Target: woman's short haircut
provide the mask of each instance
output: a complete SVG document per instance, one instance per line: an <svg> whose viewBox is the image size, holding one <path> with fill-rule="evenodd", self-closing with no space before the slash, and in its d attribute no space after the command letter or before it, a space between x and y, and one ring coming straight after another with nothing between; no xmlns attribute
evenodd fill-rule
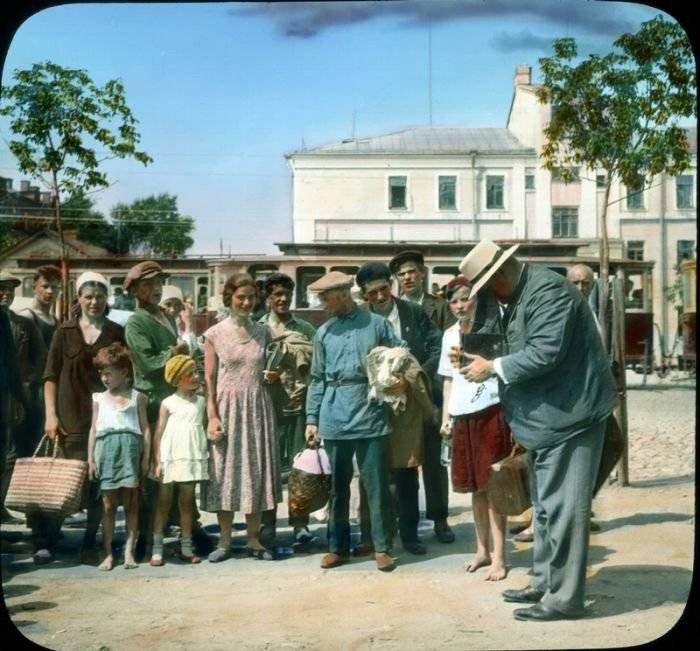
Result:
<svg viewBox="0 0 700 651"><path fill-rule="evenodd" d="M444 296L445 300L450 301L454 295L459 289L464 288L471 289L472 284L466 277L459 275L450 280L445 287Z"/></svg>
<svg viewBox="0 0 700 651"><path fill-rule="evenodd" d="M129 377L133 378L133 370L131 358L129 351L125 345L119 342L115 342L98 350L93 359L94 366L99 370L112 367L128 371Z"/></svg>
<svg viewBox="0 0 700 651"><path fill-rule="evenodd" d="M224 306L228 308L231 304L231 299L236 290L241 287L250 286L258 293L258 288L254 279L248 273L237 273L228 278L224 286L222 293L222 298Z"/></svg>
<svg viewBox="0 0 700 651"><path fill-rule="evenodd" d="M289 291L294 291L295 284L292 278L286 274L277 272L270 275L264 282L263 288L266 295L270 294L274 286L278 285Z"/></svg>

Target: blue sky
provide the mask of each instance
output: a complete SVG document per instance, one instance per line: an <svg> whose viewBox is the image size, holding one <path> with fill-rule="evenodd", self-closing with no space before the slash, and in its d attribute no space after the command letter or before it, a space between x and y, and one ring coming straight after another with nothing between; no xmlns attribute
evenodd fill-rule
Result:
<svg viewBox="0 0 700 651"><path fill-rule="evenodd" d="M283 154L349 137L354 123L356 136L373 135L428 124L428 23L432 40L432 113L434 126L505 126L515 66L530 63L538 81L537 58L550 54L551 40L564 36L575 36L582 52L606 51L615 38L661 12L641 4L576 0L408 0L404 2L145 4L78 4L53 7L36 14L20 26L10 45L2 72L2 84L11 84L11 72L47 59L62 66L84 68L98 85L117 77L124 82L129 106L140 123L141 146L155 161L146 168L134 161L111 161L103 165L113 186L95 196L97 208L107 215L115 204L165 192L177 195L180 212L194 217L197 227L192 254L218 253L221 238L227 253L277 253L274 241L291 241L291 174ZM6 122L0 121L0 176L13 177L16 188L21 177L5 142L9 135Z"/></svg>

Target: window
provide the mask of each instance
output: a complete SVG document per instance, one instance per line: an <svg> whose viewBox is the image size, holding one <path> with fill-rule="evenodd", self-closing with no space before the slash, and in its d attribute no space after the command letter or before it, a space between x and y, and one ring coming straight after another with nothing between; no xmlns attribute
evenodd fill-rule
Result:
<svg viewBox="0 0 700 651"><path fill-rule="evenodd" d="M691 240L677 240L677 264L679 264L685 260L695 258L695 241Z"/></svg>
<svg viewBox="0 0 700 651"><path fill-rule="evenodd" d="M694 204L693 199L693 184L694 177L691 175L679 175L676 179L676 205L677 209L688 209L693 208Z"/></svg>
<svg viewBox="0 0 700 651"><path fill-rule="evenodd" d="M535 174L533 168L526 168L525 173L525 190L535 190Z"/></svg>
<svg viewBox="0 0 700 651"><path fill-rule="evenodd" d="M554 207L552 210L552 238L574 238L578 237L578 209L575 207Z"/></svg>
<svg viewBox="0 0 700 651"><path fill-rule="evenodd" d="M562 168L556 167L552 169L552 182L573 183L580 182L580 173L578 167L570 167L565 169L571 174L571 178L566 181L562 178Z"/></svg>
<svg viewBox="0 0 700 651"><path fill-rule="evenodd" d="M326 272L325 267L319 266L313 267L298 267L296 274L296 290L297 294L296 299L296 306L300 308L309 308L309 301L307 295L307 286L322 277Z"/></svg>
<svg viewBox="0 0 700 651"><path fill-rule="evenodd" d="M599 174L597 175L596 176L596 187L599 188L605 188L605 187L607 183L607 175L603 174Z"/></svg>
<svg viewBox="0 0 700 651"><path fill-rule="evenodd" d="M407 176L389 176L389 209L406 209L406 198Z"/></svg>
<svg viewBox="0 0 700 651"><path fill-rule="evenodd" d="M639 186L627 188L627 196L626 201L628 210L637 210L644 209L644 196L643 191L644 187L642 183Z"/></svg>
<svg viewBox="0 0 700 651"><path fill-rule="evenodd" d="M504 209L504 186L505 176L486 176L486 209Z"/></svg>
<svg viewBox="0 0 700 651"><path fill-rule="evenodd" d="M456 188L457 176L439 176L438 180L439 202L439 210L456 210Z"/></svg>
<svg viewBox="0 0 700 651"><path fill-rule="evenodd" d="M626 245L627 251L627 258L631 260L640 261L644 260L644 241L628 241Z"/></svg>

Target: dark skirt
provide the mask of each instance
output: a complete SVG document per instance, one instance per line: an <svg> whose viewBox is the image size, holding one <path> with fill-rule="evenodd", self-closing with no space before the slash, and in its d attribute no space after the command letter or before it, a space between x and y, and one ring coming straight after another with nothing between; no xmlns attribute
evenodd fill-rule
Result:
<svg viewBox="0 0 700 651"><path fill-rule="evenodd" d="M451 470L453 490L460 493L467 493L486 489L492 464L505 457L510 453L512 446L510 429L505 421L501 405L497 404L477 413L456 417L453 430Z"/></svg>

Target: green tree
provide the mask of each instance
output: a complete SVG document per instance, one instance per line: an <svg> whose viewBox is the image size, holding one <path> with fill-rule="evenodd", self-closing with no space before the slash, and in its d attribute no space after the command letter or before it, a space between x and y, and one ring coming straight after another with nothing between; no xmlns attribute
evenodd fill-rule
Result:
<svg viewBox="0 0 700 651"><path fill-rule="evenodd" d="M605 170L606 176L600 236L601 240L599 321L603 329L607 329L609 254L607 220L611 183L620 178L628 189L650 184L652 177L662 173L677 175L687 168L690 160L686 132L679 124L680 119L696 116L696 78L693 53L686 34L679 25L658 16L642 24L638 33L621 35L614 43L612 52L604 56L593 54L578 62L576 42L571 38L558 39L553 43L554 56L539 59L543 80L538 99L551 106L551 119L544 131L547 141L540 153L546 169L560 168L563 181L571 180L571 167L581 165L593 170Z"/></svg>
<svg viewBox="0 0 700 651"><path fill-rule="evenodd" d="M78 239L104 248L115 253L122 253L116 246L116 228L106 218L103 214L94 209L94 202L89 196L79 193L71 196L62 203L61 209L62 221L64 225L76 231Z"/></svg>
<svg viewBox="0 0 700 651"><path fill-rule="evenodd" d="M117 240L120 247L134 254L181 255L194 244L191 234L194 230L194 219L180 214L177 205L177 197L166 193L137 200L129 204L119 204L112 209L112 219L117 232Z"/></svg>
<svg viewBox="0 0 700 651"><path fill-rule="evenodd" d="M16 158L20 170L40 182L52 192L56 223L62 247L63 292L62 313L67 316L68 302L68 260L63 235L61 216L61 197L84 193L91 189L109 186L107 176L99 167L106 159L131 157L145 165L153 161L147 153L136 149L141 137L136 129L137 122L126 103L124 86L120 80L109 80L101 87L95 84L85 70L65 68L47 61L34 64L30 69L13 71L14 85L2 88L0 100L0 115L9 117L12 136L9 141L9 148Z"/></svg>

